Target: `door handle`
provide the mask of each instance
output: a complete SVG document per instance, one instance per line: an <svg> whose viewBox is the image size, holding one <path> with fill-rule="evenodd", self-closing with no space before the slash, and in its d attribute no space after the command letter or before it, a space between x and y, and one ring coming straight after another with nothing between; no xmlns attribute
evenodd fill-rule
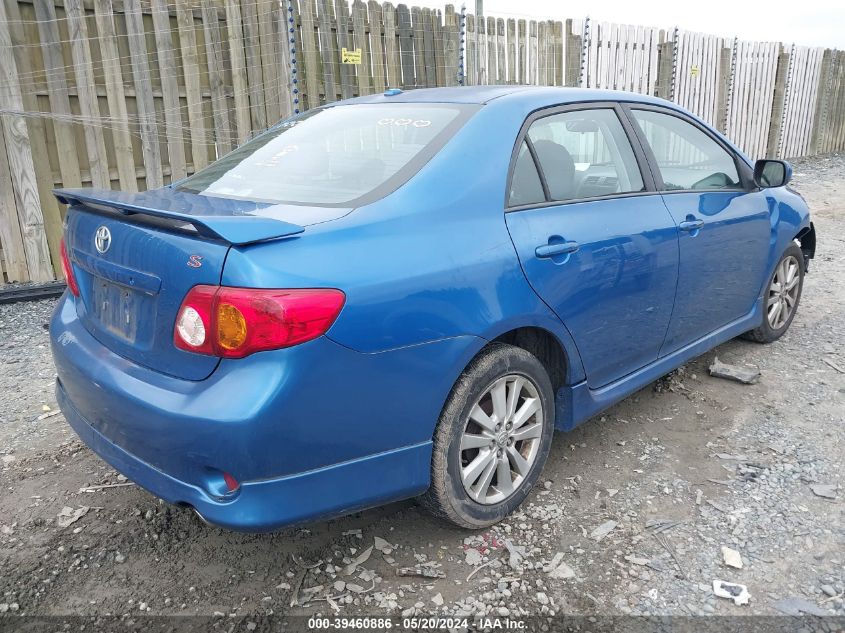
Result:
<svg viewBox="0 0 845 633"><path fill-rule="evenodd" d="M547 244L536 247L535 252L536 257L541 258L548 258L560 255L574 253L581 247L577 242L568 241L559 243Z"/></svg>
<svg viewBox="0 0 845 633"><path fill-rule="evenodd" d="M680 222L678 226L681 231L690 232L697 231L701 229L704 225L704 221L700 219L687 219L687 220Z"/></svg>

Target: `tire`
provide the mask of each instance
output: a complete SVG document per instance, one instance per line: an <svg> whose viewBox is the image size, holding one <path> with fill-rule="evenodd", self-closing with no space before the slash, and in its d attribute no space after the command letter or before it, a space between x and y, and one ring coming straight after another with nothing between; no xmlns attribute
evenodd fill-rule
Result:
<svg viewBox="0 0 845 633"><path fill-rule="evenodd" d="M803 283L805 271L805 262L803 253L798 245L792 243L783 253L768 281L766 288L763 294L763 320L761 326L750 331L743 335L743 338L760 343L770 343L776 341L787 331L797 312L803 288ZM778 292L774 287L777 276L783 276L784 262L794 262L797 266L797 281L793 292L787 293L793 297L789 312L785 320L780 313L773 323L769 313L774 306L769 306L770 301L777 300ZM789 305L788 301L781 306Z"/></svg>
<svg viewBox="0 0 845 633"><path fill-rule="evenodd" d="M502 520L520 505L537 481L548 456L554 429L554 402L552 385L546 370L535 356L520 348L495 342L481 352L470 364L455 384L447 400L434 433L430 488L420 499L422 505L437 517L463 528L476 529L492 525ZM479 467L468 468L475 463L484 465L474 486L469 481L472 496L463 482L462 473L475 472ZM493 411L495 390L500 412L504 411L506 423L495 426L500 417ZM464 438L467 443L486 442L481 447L461 448ZM507 482L500 472L511 480L512 492L508 492ZM504 409L501 388L503 384L505 389ZM481 425L476 420L489 424L492 430ZM537 410L530 415L526 415L536 404ZM523 457L521 463L513 452ZM486 479L488 488L482 489Z"/></svg>

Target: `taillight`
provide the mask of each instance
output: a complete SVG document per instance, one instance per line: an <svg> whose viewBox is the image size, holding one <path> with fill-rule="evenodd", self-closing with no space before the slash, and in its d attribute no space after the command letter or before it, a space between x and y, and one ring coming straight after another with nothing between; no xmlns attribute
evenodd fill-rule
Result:
<svg viewBox="0 0 845 633"><path fill-rule="evenodd" d="M253 289L199 285L191 289L182 304L178 313L174 330L174 343L179 348L197 353L230 358L241 358L258 351L290 347L318 337L325 333L336 319L345 301L345 293L335 289Z"/></svg>
<svg viewBox="0 0 845 633"><path fill-rule="evenodd" d="M68 254L64 238L62 238L60 244L61 263L63 274L65 278L67 286L70 291L74 296L79 297L80 293L79 289Z"/></svg>

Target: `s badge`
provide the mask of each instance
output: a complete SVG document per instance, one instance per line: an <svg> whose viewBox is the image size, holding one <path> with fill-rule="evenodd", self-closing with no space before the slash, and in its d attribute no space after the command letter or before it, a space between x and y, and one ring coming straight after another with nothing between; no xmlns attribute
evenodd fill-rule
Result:
<svg viewBox="0 0 845 633"><path fill-rule="evenodd" d="M202 262L203 256L194 254L190 256L187 262L188 267L196 268L200 268L202 266Z"/></svg>

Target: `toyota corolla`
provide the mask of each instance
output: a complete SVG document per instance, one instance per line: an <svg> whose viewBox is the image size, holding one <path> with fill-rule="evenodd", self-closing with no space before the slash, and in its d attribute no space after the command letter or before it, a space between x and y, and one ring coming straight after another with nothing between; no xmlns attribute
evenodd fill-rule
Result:
<svg viewBox="0 0 845 633"><path fill-rule="evenodd" d="M235 529L260 532L415 496L440 518L475 529L501 520L525 499L543 469L554 431L566 431L682 364L739 334L766 344L782 337L796 314L807 264L814 254L815 234L805 201L789 187L790 166L776 159L753 162L718 132L671 102L622 92L501 86L397 91L327 105L286 120L185 180L141 194L76 188L55 193L68 206L62 256L68 287L50 324L59 403L70 425L95 452L130 479L169 502L191 507L209 522Z"/></svg>

